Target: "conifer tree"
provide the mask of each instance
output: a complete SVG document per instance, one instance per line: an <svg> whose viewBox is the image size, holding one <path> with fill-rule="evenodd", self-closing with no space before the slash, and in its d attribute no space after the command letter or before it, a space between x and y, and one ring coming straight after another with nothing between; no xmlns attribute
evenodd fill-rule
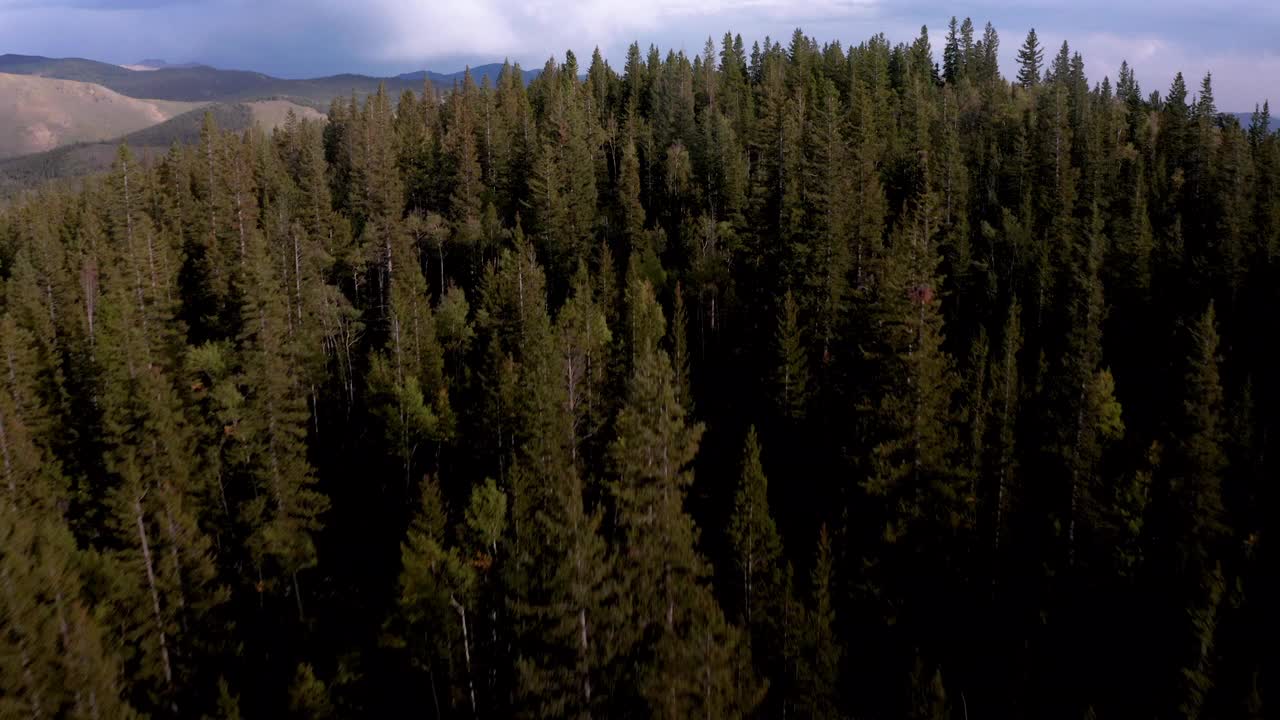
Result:
<svg viewBox="0 0 1280 720"><path fill-rule="evenodd" d="M949 22L947 35L943 53L943 78L948 84L957 82L961 73L965 57L961 48L957 20L953 15Z"/></svg>
<svg viewBox="0 0 1280 720"><path fill-rule="evenodd" d="M1030 88L1039 84L1041 79L1041 70L1044 53L1043 47L1040 45L1033 27L1029 32L1017 55L1017 61L1019 65L1017 80L1020 85L1025 88Z"/></svg>
<svg viewBox="0 0 1280 720"><path fill-rule="evenodd" d="M300 390L295 359L296 348L288 341L282 303L259 240L255 236L249 244L247 300L239 343L243 348L237 381L245 405L231 433L235 439L231 450L237 469L244 473L254 496L240 508L241 520L250 530L246 541L258 583L265 588L290 590L301 617L305 614L299 573L317 563L314 535L322 527L321 517L329 505L326 497L315 489L316 476L307 456L307 412L304 395Z"/></svg>
<svg viewBox="0 0 1280 720"><path fill-rule="evenodd" d="M27 508L22 515L6 501L0 508L0 616L5 618L6 632L0 647L0 712L6 715L29 717L62 716L87 720L98 716L133 718L136 712L121 698L121 663L101 624L82 598L85 583L79 569L81 558L64 523L46 510L35 512Z"/></svg>
<svg viewBox="0 0 1280 720"><path fill-rule="evenodd" d="M810 240L811 262L805 273L810 279L803 295L812 299L807 308L813 317L814 345L821 348L820 357L829 357L846 309L848 280L851 265L848 239L856 215L851 202L854 195L847 169L852 160L845 138L846 114L834 82L827 81L822 87L807 143L805 176L806 224L815 229Z"/></svg>
<svg viewBox="0 0 1280 720"><path fill-rule="evenodd" d="M742 622L750 631L754 644L765 650L769 637L777 629L771 627L781 593L781 575L779 565L781 554L781 542L769 510L767 479L761 466L759 441L754 426L748 429L745 443L741 476L734 502L734 509L728 528L729 540L734 550L735 576L739 584Z"/></svg>
<svg viewBox="0 0 1280 720"><path fill-rule="evenodd" d="M874 410L879 439L871 454L867 492L887 499L892 510L883 532L886 540L894 542L917 520L931 515L944 527L954 527L965 522L966 514L957 491L955 471L951 463L957 440L954 427L949 421L956 382L949 356L942 349L942 321L936 269L938 262L935 240L936 222L932 195L926 194L917 200L910 216L898 228L879 266L873 309L880 330L868 350L878 369L879 386Z"/></svg>
<svg viewBox="0 0 1280 720"><path fill-rule="evenodd" d="M467 625L466 608L471 602L476 580L474 571L455 547L445 546L447 515L437 482L429 475L422 484L420 506L401 547L401 565L397 602L400 612L401 642L406 643L415 667L428 675L433 704L438 708L466 708L474 714L476 701L471 666L472 638Z"/></svg>
<svg viewBox="0 0 1280 720"><path fill-rule="evenodd" d="M382 419L390 446L401 463L406 484L413 476L414 462L419 446L426 442L441 439L448 435L449 401L444 381L442 352L436 333L436 322L427 300L427 288L417 257L404 234L393 233L388 261L389 303L387 310L387 348L372 357L368 380L374 414Z"/></svg>
<svg viewBox="0 0 1280 720"><path fill-rule="evenodd" d="M895 46L882 33L849 45L796 32L752 46L729 32L697 53L631 45L619 76L597 50L585 67L569 52L528 81L518 64L443 89L392 79L400 100L358 78L320 124L290 112L277 129L220 130L244 108L210 108L196 141L156 152L121 147L90 177L62 161L102 162L95 154L50 155L41 172L78 174L27 193L26 160L0 166L0 716L81 718L395 715L406 707L438 717L805 716L1038 716L1263 716L1274 494L1266 481L1277 450L1276 256L1280 245L1280 149L1265 102L1246 124L1218 111L1212 77L1144 95L1130 66L1091 85L1082 56L1062 42L1049 59L1033 30L1017 54L1016 78L1001 77L996 28L951 20L936 65L928 29ZM739 459L733 437L761 407L788 441L769 444L773 480L812 478L801 501L769 504L757 436ZM815 558L782 551L782 530L824 524Z"/></svg>
<svg viewBox="0 0 1280 720"><path fill-rule="evenodd" d="M628 671L626 684L636 688L650 713L664 717L745 712L756 704L752 674L742 678L731 672L732 660L740 653L738 631L725 621L705 581L707 566L695 549L696 530L683 505L692 474L685 469L695 456L703 426L688 424L675 392L673 373L668 356L659 345L664 322L649 285L633 276L627 293L633 316L651 319L633 327L634 367L628 386L627 398L617 417L617 436L609 451L616 477L610 492L616 509L621 555L629 560L622 575L622 592L632 600L621 626L619 652L653 659Z"/></svg>
<svg viewBox="0 0 1280 720"><path fill-rule="evenodd" d="M1001 336L1001 342L998 352L991 360L991 396L988 408L990 418L987 424L991 439L987 445L989 460L983 465L994 484L991 500L991 529L992 547L998 554L1016 489L1018 471L1016 450L1019 406L1021 399L1019 365L1023 344L1020 314L1022 310L1016 300L1011 303Z"/></svg>
<svg viewBox="0 0 1280 720"><path fill-rule="evenodd" d="M822 525L819 531L815 562L811 577L812 609L808 612L804 629L804 648L800 671L799 708L808 718L839 718L840 696L840 667L842 652L835 633L835 607L833 595L833 562L831 542L826 526Z"/></svg>
<svg viewBox="0 0 1280 720"><path fill-rule="evenodd" d="M1183 535L1181 543L1183 562L1194 572L1208 572L1212 553L1223 531L1222 480L1227 465L1224 452L1223 393L1220 383L1218 364L1219 340L1214 309L1211 304L1192 329L1192 348L1185 377L1182 427L1177 445L1179 452L1177 476L1173 484L1180 508Z"/></svg>
<svg viewBox="0 0 1280 720"><path fill-rule="evenodd" d="M778 323L776 333L777 360L776 383L779 408L784 417L793 420L804 418L808 390L808 360L802 339L798 315L799 309L792 293L788 290L784 296L778 315Z"/></svg>

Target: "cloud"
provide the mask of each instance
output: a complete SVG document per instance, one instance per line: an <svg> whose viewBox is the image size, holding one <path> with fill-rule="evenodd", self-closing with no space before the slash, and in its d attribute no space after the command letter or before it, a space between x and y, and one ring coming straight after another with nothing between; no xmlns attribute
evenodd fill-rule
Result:
<svg viewBox="0 0 1280 720"><path fill-rule="evenodd" d="M26 9L54 9L61 8L66 9L93 10L109 12L159 8L173 5L188 4L195 0L0 0L0 13L11 9L15 10Z"/></svg>
<svg viewBox="0 0 1280 720"><path fill-rule="evenodd" d="M1152 91L1167 92L1175 75L1181 71L1190 94L1197 93L1205 73L1211 73L1216 103L1222 111L1247 111L1264 100L1280 100L1280 49L1256 51L1231 48L1212 48L1190 45L1161 35L1142 33L1124 35L1108 32L1095 32L1072 38L1054 34L1041 34L1042 42L1047 45L1046 64L1063 40L1067 40L1073 52L1080 52L1085 61L1086 71L1091 83L1100 83L1104 76L1115 82L1121 62L1127 61L1146 95ZM1013 47L1005 47L1002 68L1008 75L1016 72Z"/></svg>
<svg viewBox="0 0 1280 720"><path fill-rule="evenodd" d="M143 57L162 57L174 62L194 61L295 77L347 72L390 74L418 69L455 70L466 64L510 59L532 67L571 48L584 60L596 46L617 66L631 41L698 53L708 35L718 40L727 29L742 35L748 44L769 35L784 42L797 25L822 41L841 39L847 47L882 31L894 42L908 42L927 24L939 60L947 21L955 9L939 0L701 0L349 0L0 0L0 52L89 57L114 62L131 62ZM1199 0L1167 0L1156 13L1146 0L976 0L964 9L980 27L989 18L1002 35L1001 64L1007 74L1026 30L1034 25L1052 53L1064 38L1084 55L1090 78L1115 77L1121 59L1129 60L1146 90L1166 90L1175 71L1182 70L1194 88L1205 71L1212 69L1220 107L1249 110L1257 98L1279 99L1280 4L1269 0L1225 0L1211 8Z"/></svg>
<svg viewBox="0 0 1280 720"><path fill-rule="evenodd" d="M877 5L877 0L818 0L799 8L785 0L587 0L567 4L553 0L474 0L470 2L423 3L410 0L373 0L355 7L346 2L323 2L325 12L344 22L362 24L385 40L373 49L373 58L382 61L415 61L431 58L504 54L521 56L538 55L571 47L582 49L598 46L607 49L626 44L639 37L680 27L717 25L722 33L727 26L766 19L781 21L799 16L816 22L864 15Z"/></svg>

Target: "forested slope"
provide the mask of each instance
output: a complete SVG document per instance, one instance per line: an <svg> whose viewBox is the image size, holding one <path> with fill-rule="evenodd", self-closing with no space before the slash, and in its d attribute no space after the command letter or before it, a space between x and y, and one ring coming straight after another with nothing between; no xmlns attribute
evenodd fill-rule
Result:
<svg viewBox="0 0 1280 720"><path fill-rule="evenodd" d="M964 21L934 50L927 32L904 46L877 36L853 46L723 40L694 57L633 47L624 68L551 61L527 89L516 66L492 86L335 102L326 125L293 120L272 134L221 132L210 117L198 142L142 165L122 148L111 171L74 192L49 189L0 212L0 717L718 717L1017 718L1266 717L1277 672L1273 626L1280 405L1280 148L1264 105L1246 128L1214 107L1211 78L1145 94L1124 65L1115 80L1090 78L1066 44L1048 63L1032 32L1012 82L997 73L998 36Z"/></svg>

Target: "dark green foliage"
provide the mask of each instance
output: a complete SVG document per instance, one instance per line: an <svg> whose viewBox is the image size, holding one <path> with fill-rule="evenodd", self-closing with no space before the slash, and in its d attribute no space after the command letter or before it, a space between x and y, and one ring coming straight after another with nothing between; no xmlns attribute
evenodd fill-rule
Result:
<svg viewBox="0 0 1280 720"><path fill-rule="evenodd" d="M1017 77L1017 81L1022 87L1027 88L1037 85L1041 80L1041 70L1044 54L1043 48L1039 42L1033 27L1029 32L1017 55L1019 70Z"/></svg>
<svg viewBox="0 0 1280 720"><path fill-rule="evenodd" d="M1265 103L1242 125L1216 108L1210 76L1192 97L1179 75L1164 98L1143 96L1130 66L1092 85L1066 43L1048 65L1033 30L1019 53L1016 81L999 76L996 29L952 21L936 56L926 28L910 43L820 44L797 30L785 43L726 36L694 56L633 45L619 74L603 58L551 60L532 83L518 66L461 74L448 89L414 78L333 101L326 125L291 118L269 136L216 109L181 127L186 144L94 156L104 173L74 188L48 186L0 208L0 717L185 717L1263 717L1276 667L1264 626L1274 600L1280 364L1280 146Z"/></svg>

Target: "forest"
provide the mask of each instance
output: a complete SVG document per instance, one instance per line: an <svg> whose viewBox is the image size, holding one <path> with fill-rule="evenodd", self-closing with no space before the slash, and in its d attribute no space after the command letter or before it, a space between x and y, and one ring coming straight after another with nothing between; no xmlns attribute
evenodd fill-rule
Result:
<svg viewBox="0 0 1280 720"><path fill-rule="evenodd" d="M335 99L324 123L292 119L276 131L223 132L209 116L197 142L143 164L123 145L109 174L30 190L0 211L0 718L921 718L1264 718L1279 669L1274 624L1280 449L1280 141L1262 104L1247 126L1215 106L1211 76L1144 94L1128 64L1099 82L1070 47L1044 48L1032 30L1017 48L1017 77L1000 75L997 31L953 19L943 38L820 44L797 29L788 43L727 35L695 56L633 44L620 72L601 57L551 59L527 88L519 65L443 88Z"/></svg>

